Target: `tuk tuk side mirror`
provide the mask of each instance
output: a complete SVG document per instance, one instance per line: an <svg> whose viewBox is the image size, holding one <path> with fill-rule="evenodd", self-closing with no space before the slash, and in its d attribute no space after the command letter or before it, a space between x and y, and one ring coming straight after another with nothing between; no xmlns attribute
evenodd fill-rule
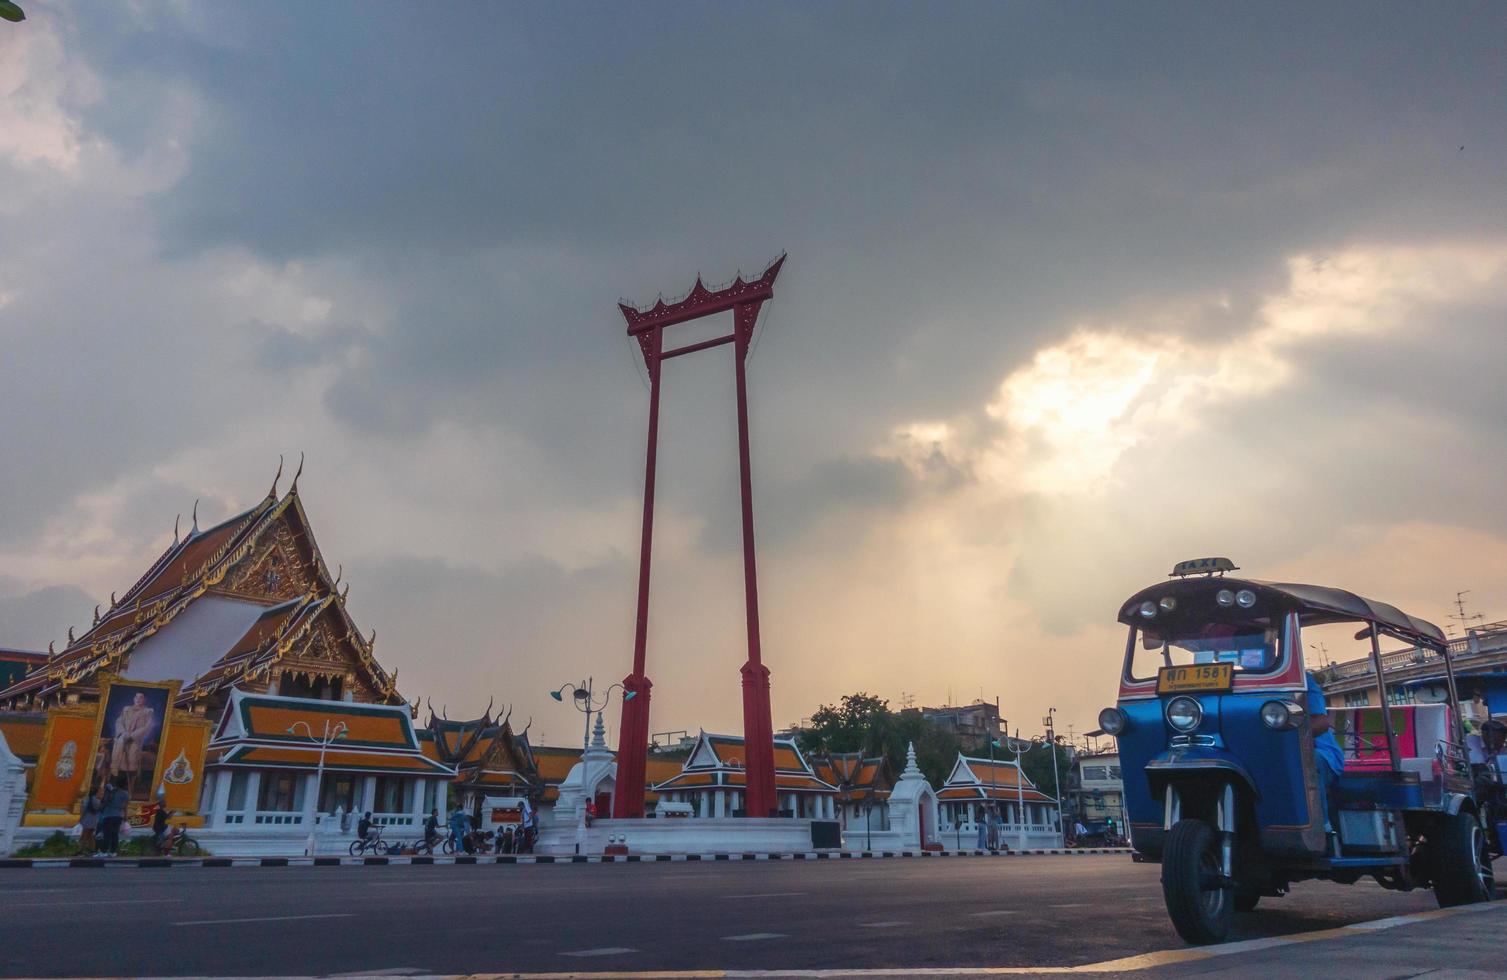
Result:
<svg viewBox="0 0 1507 980"><path fill-rule="evenodd" d="M1147 633L1142 633L1142 644L1144 649L1150 651L1161 649L1164 645L1164 641L1158 636Z"/></svg>
<svg viewBox="0 0 1507 980"><path fill-rule="evenodd" d="M1369 640L1372 634L1372 628L1368 626L1356 632L1354 639L1358 641Z"/></svg>

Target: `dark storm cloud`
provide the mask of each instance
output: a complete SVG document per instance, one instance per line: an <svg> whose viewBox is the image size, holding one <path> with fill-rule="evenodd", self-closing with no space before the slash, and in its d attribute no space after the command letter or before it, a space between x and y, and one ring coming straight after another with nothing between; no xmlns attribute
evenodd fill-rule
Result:
<svg viewBox="0 0 1507 980"><path fill-rule="evenodd" d="M400 317L332 393L330 406L346 421L417 433L435 420L488 412L515 418L542 447L591 443L590 424L633 402L588 390L583 411L528 411L509 395L532 392L522 376L545 360L594 374L617 356L616 296L684 289L694 268L717 278L788 247L794 255L780 299L806 330L776 369L809 399L848 406L815 425L775 413L775 439L825 439L828 457L886 430L900 416L949 410L959 393L981 399L1003 370L1065 317L1166 290L1253 289L1281 274L1278 257L1295 247L1414 225L1482 227L1504 204L1492 160L1505 149L1493 92L1507 87L1507 72L1488 38L1500 8L1261 8L1194 6L1115 10L1054 6L675 8L659 18L594 6L433 8L417 21L398 8L330 4L231 19L241 38L233 50L169 30L146 40L165 49L160 66L189 80L209 105L191 148L191 170L158 204L172 252L244 245L274 260L332 253L358 254L391 291Z"/></svg>

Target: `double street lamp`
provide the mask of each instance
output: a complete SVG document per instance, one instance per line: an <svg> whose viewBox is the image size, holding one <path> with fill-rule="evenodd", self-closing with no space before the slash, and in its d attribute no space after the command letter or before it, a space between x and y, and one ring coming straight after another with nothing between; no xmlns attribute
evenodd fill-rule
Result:
<svg viewBox="0 0 1507 980"><path fill-rule="evenodd" d="M620 683L614 683L601 693L599 704L593 686L593 678L588 678L580 684L567 682L549 693L552 698L558 702L565 702L564 691L570 690L570 703L585 714L585 722L583 738L583 751L589 748L591 721L592 714L601 712L606 706L614 689L622 690L624 702L634 699L637 692L628 690Z"/></svg>
<svg viewBox="0 0 1507 980"><path fill-rule="evenodd" d="M322 790L322 780L326 753L330 745L348 735L348 727L344 721L338 722L332 727L330 721L325 719L323 737L316 737L307 721L299 721L285 729L289 735L297 736L299 727L303 729L305 737L311 742L319 745L319 752L312 808L313 817L310 822L306 843L306 856L314 856L316 844L316 826L319 815L319 802ZM310 812L310 808L306 808L306 812Z"/></svg>

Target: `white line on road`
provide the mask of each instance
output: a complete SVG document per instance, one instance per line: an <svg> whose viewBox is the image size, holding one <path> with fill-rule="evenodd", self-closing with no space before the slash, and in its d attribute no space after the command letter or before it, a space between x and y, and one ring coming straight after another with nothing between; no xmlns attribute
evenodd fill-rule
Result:
<svg viewBox="0 0 1507 980"><path fill-rule="evenodd" d="M1014 910L1001 909L997 910L992 910L970 913L970 917L987 917L1019 914L1019 910Z"/></svg>
<svg viewBox="0 0 1507 980"><path fill-rule="evenodd" d="M327 913L325 914L313 914L235 918L208 920L191 920L172 923L173 927L189 926L289 921L354 917L356 913Z"/></svg>
<svg viewBox="0 0 1507 980"><path fill-rule="evenodd" d="M1059 909L1068 909L1075 908L1090 907L1090 903L1064 903L1062 904L1052 904L1047 906L1048 908Z"/></svg>
<svg viewBox="0 0 1507 980"><path fill-rule="evenodd" d="M591 949L563 952L559 955L577 957L591 957L638 952L636 949L623 947L603 947Z"/></svg>
<svg viewBox="0 0 1507 980"><path fill-rule="evenodd" d="M725 941L734 941L738 942L747 941L757 941L781 938L786 938L785 934L771 933L754 933L721 937Z"/></svg>
<svg viewBox="0 0 1507 980"><path fill-rule="evenodd" d="M28 908L70 906L101 905L167 904L172 903L182 903L184 899L122 899L120 900L92 900L29 902L7 907L6 911L15 911Z"/></svg>
<svg viewBox="0 0 1507 980"><path fill-rule="evenodd" d="M733 894L721 896L725 899L746 899L803 896L805 892L769 892L767 893Z"/></svg>
<svg viewBox="0 0 1507 980"><path fill-rule="evenodd" d="M880 921L876 922L860 923L860 927L867 928L889 928L903 926L909 924L908 920L894 920L890 921Z"/></svg>

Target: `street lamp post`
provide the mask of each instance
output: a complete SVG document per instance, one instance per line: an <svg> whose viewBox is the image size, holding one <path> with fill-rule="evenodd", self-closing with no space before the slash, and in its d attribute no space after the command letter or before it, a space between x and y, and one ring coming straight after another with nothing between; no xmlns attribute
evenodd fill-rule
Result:
<svg viewBox="0 0 1507 980"><path fill-rule="evenodd" d="M323 738L316 737L307 721L299 721L285 729L289 735L297 735L300 727L304 730L306 738L319 745L319 751L313 800L313 819L310 824L306 841L306 855L311 857L315 855L316 839L316 827L319 817L319 801L322 790L322 780L326 753L330 745L346 736L348 728L345 722L337 722L332 729L329 719L325 719Z"/></svg>
<svg viewBox="0 0 1507 980"><path fill-rule="evenodd" d="M1057 756L1056 751L1057 743L1054 725L1054 716L1056 708L1051 707L1044 721L1046 725L1047 743L1052 755L1054 779L1054 790L1058 812L1059 836L1059 845L1065 841L1065 828L1062 804L1062 796Z"/></svg>
<svg viewBox="0 0 1507 980"><path fill-rule="evenodd" d="M1032 741L1019 739L1017 731L1017 737L1007 739L1006 747L1015 754L1017 770L1016 782L1017 786L1017 840L1020 850L1026 850L1024 804L1023 789L1024 775L1021 763L1022 755L1032 747Z"/></svg>
<svg viewBox="0 0 1507 980"><path fill-rule="evenodd" d="M623 690L623 701L631 701L636 695L637 691L626 689L622 683L614 683L601 693L599 704L594 687L594 679L589 677L581 684L567 682L548 694L558 702L564 702L563 692L570 689L572 706L584 713L583 754L581 763L582 793L582 803L578 809L577 829L574 853L580 854L585 839L586 787L586 754L590 747L591 721L593 713L599 714L607 705L614 689Z"/></svg>

